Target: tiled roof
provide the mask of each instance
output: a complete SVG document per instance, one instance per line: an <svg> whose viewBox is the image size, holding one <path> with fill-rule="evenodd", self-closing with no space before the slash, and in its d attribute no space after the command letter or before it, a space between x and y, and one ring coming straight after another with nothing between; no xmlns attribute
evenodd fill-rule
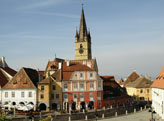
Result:
<svg viewBox="0 0 164 121"><path fill-rule="evenodd" d="M6 84L7 84L9 80L10 82L10 78L6 75L2 72L4 72L8 74L12 77L16 74L16 71L8 67L2 68L4 67L0 67L0 86L2 87Z"/></svg>
<svg viewBox="0 0 164 121"><path fill-rule="evenodd" d="M141 77L135 72L137 71L135 71L131 73L130 76L129 75L127 79L124 83L124 87L125 86L129 83L133 82L134 81L138 78Z"/></svg>
<svg viewBox="0 0 164 121"><path fill-rule="evenodd" d="M14 76L17 72L9 67L4 67L6 68L2 68L2 69L12 76Z"/></svg>
<svg viewBox="0 0 164 121"><path fill-rule="evenodd" d="M89 68L89 67L78 62L71 62L70 60L69 65L70 66L67 66L67 62L63 62L62 65L62 80L69 80L71 76L74 71L93 71L93 69Z"/></svg>
<svg viewBox="0 0 164 121"><path fill-rule="evenodd" d="M138 78L134 81L127 84L126 87L130 87L139 88L149 88L151 86L153 82L149 79L145 77L140 77Z"/></svg>
<svg viewBox="0 0 164 121"><path fill-rule="evenodd" d="M0 86L3 87L7 82L8 84L8 80L7 79L1 71L0 72Z"/></svg>
<svg viewBox="0 0 164 121"><path fill-rule="evenodd" d="M115 81L115 80L114 76L99 76L105 81Z"/></svg>
<svg viewBox="0 0 164 121"><path fill-rule="evenodd" d="M159 74L156 79L151 86L151 87L155 88L159 88L164 89L164 65L163 68L162 68L160 73Z"/></svg>
<svg viewBox="0 0 164 121"><path fill-rule="evenodd" d="M69 72L78 71L92 71L94 70L85 65L81 64L78 62L69 62L69 66L67 66L67 62L63 62L63 63L62 67L63 71L71 71Z"/></svg>
<svg viewBox="0 0 164 121"><path fill-rule="evenodd" d="M39 84L49 84L51 81L52 80L51 77L49 77L45 79L40 81Z"/></svg>
<svg viewBox="0 0 164 121"><path fill-rule="evenodd" d="M61 81L62 80L61 77L61 70L58 70L53 74L50 76L55 79L57 81Z"/></svg>
<svg viewBox="0 0 164 121"><path fill-rule="evenodd" d="M23 89L32 88L36 88L37 84L39 80L37 71L29 68L21 68L19 72L15 75L11 81L6 84L3 88L6 89L21 89L19 88Z"/></svg>
<svg viewBox="0 0 164 121"><path fill-rule="evenodd" d="M64 60L59 58L55 58L53 61L49 61L46 68L46 71L54 69L58 69L58 64L59 62L63 62Z"/></svg>

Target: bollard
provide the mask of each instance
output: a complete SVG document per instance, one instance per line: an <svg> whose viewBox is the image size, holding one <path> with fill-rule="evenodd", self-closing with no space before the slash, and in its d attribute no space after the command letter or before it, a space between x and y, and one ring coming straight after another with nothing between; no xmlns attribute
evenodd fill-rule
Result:
<svg viewBox="0 0 164 121"><path fill-rule="evenodd" d="M128 113L127 109L125 114L127 115Z"/></svg>
<svg viewBox="0 0 164 121"><path fill-rule="evenodd" d="M70 115L68 121L71 121L71 118Z"/></svg>
<svg viewBox="0 0 164 121"><path fill-rule="evenodd" d="M40 118L42 118L42 115L40 111Z"/></svg>
<svg viewBox="0 0 164 121"><path fill-rule="evenodd" d="M140 111L142 111L142 107L140 107Z"/></svg>
<svg viewBox="0 0 164 121"><path fill-rule="evenodd" d="M136 109L134 107L134 113L136 113Z"/></svg>
<svg viewBox="0 0 164 121"><path fill-rule="evenodd" d="M115 112L115 117L117 117L117 112Z"/></svg>
<svg viewBox="0 0 164 121"><path fill-rule="evenodd" d="M83 113L85 113L85 110L83 108Z"/></svg>
<svg viewBox="0 0 164 121"><path fill-rule="evenodd" d="M102 118L104 118L104 114L102 114Z"/></svg>
<svg viewBox="0 0 164 121"><path fill-rule="evenodd" d="M145 110L147 108L145 104Z"/></svg>
<svg viewBox="0 0 164 121"><path fill-rule="evenodd" d="M88 120L88 118L86 114L85 116L85 120Z"/></svg>
<svg viewBox="0 0 164 121"><path fill-rule="evenodd" d="M53 118L51 118L51 121L53 121Z"/></svg>
<svg viewBox="0 0 164 121"><path fill-rule="evenodd" d="M112 105L110 107L112 110Z"/></svg>
<svg viewBox="0 0 164 121"><path fill-rule="evenodd" d="M69 110L69 114L71 115L71 110Z"/></svg>

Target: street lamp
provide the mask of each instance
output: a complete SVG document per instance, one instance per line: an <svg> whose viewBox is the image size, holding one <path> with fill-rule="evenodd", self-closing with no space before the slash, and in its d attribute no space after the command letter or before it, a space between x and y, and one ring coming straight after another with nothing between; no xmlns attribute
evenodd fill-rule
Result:
<svg viewBox="0 0 164 121"><path fill-rule="evenodd" d="M149 109L149 112L151 112L151 121L155 121L154 117L153 119L153 114L156 113L151 106Z"/></svg>

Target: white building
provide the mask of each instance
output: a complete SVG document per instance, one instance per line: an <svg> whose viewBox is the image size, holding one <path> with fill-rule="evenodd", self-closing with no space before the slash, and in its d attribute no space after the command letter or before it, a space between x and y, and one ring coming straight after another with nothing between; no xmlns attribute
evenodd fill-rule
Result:
<svg viewBox="0 0 164 121"><path fill-rule="evenodd" d="M13 78L13 79L4 86L2 90L2 105L6 108L11 109L9 108L20 106L18 105L23 105L32 104L34 106L34 110L36 109L37 103L37 84L39 80L37 71L32 69L26 68L22 68Z"/></svg>
<svg viewBox="0 0 164 121"><path fill-rule="evenodd" d="M152 87L152 106L154 111L163 119L164 119L164 67L163 67L160 73L156 79L153 83L151 87Z"/></svg>

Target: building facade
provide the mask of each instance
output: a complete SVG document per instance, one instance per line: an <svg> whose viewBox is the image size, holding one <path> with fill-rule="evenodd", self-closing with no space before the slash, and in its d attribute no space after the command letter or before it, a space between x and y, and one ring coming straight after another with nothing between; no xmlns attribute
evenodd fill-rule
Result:
<svg viewBox="0 0 164 121"><path fill-rule="evenodd" d="M153 111L154 109L156 113L163 119L164 119L164 66L161 71L157 77L155 81L154 79L154 81L151 87L152 87L152 103Z"/></svg>
<svg viewBox="0 0 164 121"><path fill-rule="evenodd" d="M89 67L83 64L77 63L79 62L69 62L69 65L68 62L63 62L62 67L62 73L63 77L62 81L63 93L63 109L66 110L74 110L91 109L95 109L102 108L103 94L103 81L99 76L97 72Z"/></svg>
<svg viewBox="0 0 164 121"><path fill-rule="evenodd" d="M26 105L31 104L33 105L33 109L36 110L37 104L37 84L39 81L38 75L37 71L29 68L21 68L17 74L13 77L11 81L6 84L3 88L2 93L2 103L4 107L9 109L15 107L16 109L18 105Z"/></svg>

